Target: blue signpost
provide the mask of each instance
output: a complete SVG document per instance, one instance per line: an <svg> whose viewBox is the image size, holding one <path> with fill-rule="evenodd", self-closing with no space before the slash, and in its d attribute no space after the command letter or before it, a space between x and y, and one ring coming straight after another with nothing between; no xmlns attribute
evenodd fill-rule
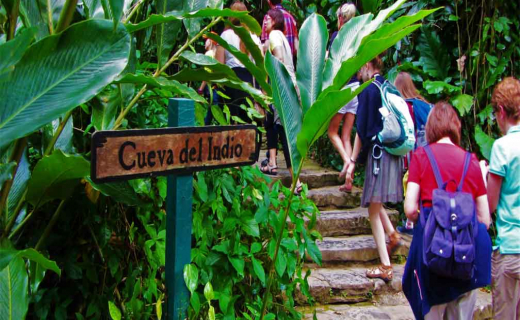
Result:
<svg viewBox="0 0 520 320"><path fill-rule="evenodd" d="M190 263L192 218L192 182L193 178L191 173L182 175L172 175L168 176L167 184L166 213L167 222L166 245L166 282L168 292L166 320L185 319L185 312L189 304L189 293L184 281L183 274L183 266ZM168 109L169 115L168 122L168 127L188 127L194 125L194 101L185 99L170 99Z"/></svg>

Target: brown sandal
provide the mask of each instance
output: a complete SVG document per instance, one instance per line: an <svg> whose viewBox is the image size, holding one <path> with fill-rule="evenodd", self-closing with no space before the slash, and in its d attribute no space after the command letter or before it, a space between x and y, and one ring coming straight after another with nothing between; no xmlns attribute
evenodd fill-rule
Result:
<svg viewBox="0 0 520 320"><path fill-rule="evenodd" d="M379 265L379 266L371 268L366 270L366 276L369 278L377 278L381 279L386 282L392 281L393 277L393 270L392 266Z"/></svg>
<svg viewBox="0 0 520 320"><path fill-rule="evenodd" d="M393 233L389 235L389 242L387 245L387 249L389 257L391 257L394 253L402 244L401 238L398 232L394 231Z"/></svg>

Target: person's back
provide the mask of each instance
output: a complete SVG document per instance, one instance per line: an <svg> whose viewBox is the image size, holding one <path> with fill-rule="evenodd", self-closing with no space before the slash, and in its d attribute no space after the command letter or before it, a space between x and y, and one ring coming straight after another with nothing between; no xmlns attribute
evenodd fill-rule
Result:
<svg viewBox="0 0 520 320"><path fill-rule="evenodd" d="M492 147L488 178L488 193L490 212L496 211L496 221L497 235L492 260L492 289L494 314L496 319L520 319L520 146L518 142L520 138L520 81L510 76L497 85L492 96L493 111L498 125L504 136L496 140Z"/></svg>

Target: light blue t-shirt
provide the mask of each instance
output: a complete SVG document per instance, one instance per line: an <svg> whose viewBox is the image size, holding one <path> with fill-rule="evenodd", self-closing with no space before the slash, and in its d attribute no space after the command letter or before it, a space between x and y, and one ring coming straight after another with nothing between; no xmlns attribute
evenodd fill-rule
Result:
<svg viewBox="0 0 520 320"><path fill-rule="evenodd" d="M494 174L503 177L497 209L497 218L496 223L497 231L496 248L499 248L501 254L520 254L520 125L510 128L507 134L503 137L496 140L492 147L489 171Z"/></svg>

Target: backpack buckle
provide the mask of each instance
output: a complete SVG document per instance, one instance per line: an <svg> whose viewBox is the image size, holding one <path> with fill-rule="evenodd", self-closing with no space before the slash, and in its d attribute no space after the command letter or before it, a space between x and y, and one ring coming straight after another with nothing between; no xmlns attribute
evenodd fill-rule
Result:
<svg viewBox="0 0 520 320"><path fill-rule="evenodd" d="M458 218L456 214L454 213L452 213L450 217L453 222L455 222L457 219Z"/></svg>

